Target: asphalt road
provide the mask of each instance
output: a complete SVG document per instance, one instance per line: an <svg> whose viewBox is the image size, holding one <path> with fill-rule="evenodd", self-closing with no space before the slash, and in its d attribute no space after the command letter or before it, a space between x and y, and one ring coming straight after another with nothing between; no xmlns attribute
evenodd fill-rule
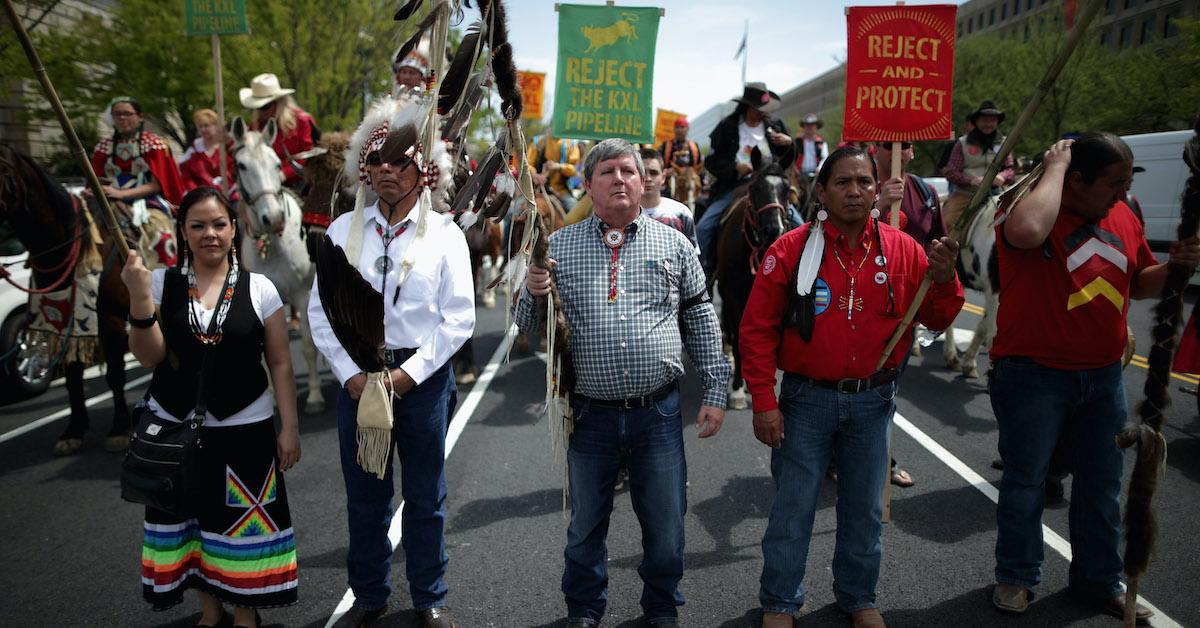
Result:
<svg viewBox="0 0 1200 628"><path fill-rule="evenodd" d="M995 531L993 485L1001 474L988 466L996 455L996 428L983 380L967 380L944 368L938 344L912 361L902 383L892 452L917 479L916 487L894 491L891 524L887 526L878 602L890 626L1119 626L1065 596L1068 561L1056 547L1066 549L1068 507L1047 509L1046 577L1025 617L1003 616L990 606ZM554 452L541 410L544 364L537 356L514 354L502 365L504 313L480 309L476 353L482 367L492 358L492 376L459 391L460 408L450 435L448 544L450 603L462 626L560 626L565 611L559 588L567 515L563 508L561 452ZM112 405L101 397L93 408L93 428L80 455L55 459L49 451L65 422L57 419L19 434L14 432L64 408L66 392L58 384L42 397L0 405L0 624L7 626L191 626L199 616L194 602L155 614L140 600L141 509L119 500L119 457L100 448ZM772 498L768 449L753 438L748 411L729 412L721 434L701 442L691 424L698 406L699 384L694 375L683 383L690 487L682 621L689 626L756 626L760 544ZM331 409L301 419L303 460L287 477L300 561L300 603L262 613L267 624L323 627L346 596L344 494L337 454L332 381L322 387ZM1156 502L1160 525L1159 548L1140 592L1160 611L1154 626L1200 626L1195 512L1200 511L1200 424L1195 397L1174 388L1166 435L1171 451ZM610 601L606 625L636 626L639 619L639 532L626 494L618 496L610 532ZM835 526L833 484L825 483L807 570L808 609L798 626L849 626L832 601L830 566ZM393 562L393 612L379 625L414 626L399 552ZM1131 407L1140 399L1146 371L1135 364L1125 372ZM1139 338L1150 337L1149 303L1136 303L1130 317ZM105 393L102 378L86 383L89 397ZM959 323L973 328L979 317L965 309ZM126 391L131 402L143 393L140 385ZM129 368L130 379L145 376L143 368Z"/></svg>

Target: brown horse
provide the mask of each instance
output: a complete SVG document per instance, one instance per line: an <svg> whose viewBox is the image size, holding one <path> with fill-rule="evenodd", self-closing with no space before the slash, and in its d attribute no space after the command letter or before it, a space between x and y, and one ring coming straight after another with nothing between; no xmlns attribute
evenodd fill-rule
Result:
<svg viewBox="0 0 1200 628"><path fill-rule="evenodd" d="M100 242L92 242L90 223L83 203L74 198L43 169L28 157L5 145L0 145L0 218L7 221L27 250L36 287L70 286L82 251L92 246L103 262L97 298L98 335L106 366L105 379L113 395L114 410L111 427L105 439L105 449L118 452L127 446L130 432L130 415L124 393L126 378L124 356L128 349L126 323L130 296L119 275L124 260L119 260L112 237L103 221L96 220ZM66 362L64 368L71 412L67 426L54 447L55 454L65 455L78 451L89 426L83 382L84 361L78 359Z"/></svg>
<svg viewBox="0 0 1200 628"><path fill-rule="evenodd" d="M730 408L743 410L747 405L741 368L739 345L739 330L741 314L746 307L755 275L769 246L789 228L787 207L791 190L786 174L777 164L772 163L765 166L756 163L755 175L747 185L735 192L736 200L726 213L717 236L717 253L714 276L721 299L721 318L726 344L735 366L731 383Z"/></svg>
<svg viewBox="0 0 1200 628"><path fill-rule="evenodd" d="M696 201L699 195L702 183L699 175L693 167L682 167L671 163L667 176L668 196L694 210Z"/></svg>

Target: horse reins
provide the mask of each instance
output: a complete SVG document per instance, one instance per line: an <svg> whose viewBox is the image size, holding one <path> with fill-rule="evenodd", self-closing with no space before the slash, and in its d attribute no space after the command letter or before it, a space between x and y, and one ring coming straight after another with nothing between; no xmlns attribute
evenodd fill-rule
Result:
<svg viewBox="0 0 1200 628"><path fill-rule="evenodd" d="M31 294L45 294L59 289L70 277L74 271L82 250L83 231L78 200L72 196L72 205L75 210L74 215L74 234L71 239L28 257L23 261L34 272L46 274L62 271L61 275L48 286L35 288L23 286L13 280L6 266L22 262L11 262L0 266L0 277L19 290ZM61 261L49 267L40 267L33 261L69 245L69 252Z"/></svg>
<svg viewBox="0 0 1200 628"><path fill-rule="evenodd" d="M747 245L750 249L749 262L751 274L756 275L764 253L764 248L761 242L756 243L755 241L760 225L759 218L762 213L771 209L778 209L782 213L786 213L786 207L778 201L773 201L753 209L743 211L743 236ZM749 205L749 195L740 202Z"/></svg>

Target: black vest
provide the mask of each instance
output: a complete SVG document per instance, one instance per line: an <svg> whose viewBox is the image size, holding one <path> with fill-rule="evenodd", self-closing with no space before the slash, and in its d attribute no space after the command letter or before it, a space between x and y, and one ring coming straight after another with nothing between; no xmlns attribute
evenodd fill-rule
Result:
<svg viewBox="0 0 1200 628"><path fill-rule="evenodd" d="M250 295L249 272L242 270L239 274L229 311L223 326L223 340L210 348L208 375L206 386L207 411L218 419L224 419L248 406L268 388L266 374L261 364L264 348L264 327L254 310ZM168 356L155 368L150 386L150 393L165 410L174 416L182 418L195 409L197 386L205 346L192 334L188 319L188 281L176 267L166 271L160 308ZM178 359L178 368L173 368L170 358L172 354Z"/></svg>

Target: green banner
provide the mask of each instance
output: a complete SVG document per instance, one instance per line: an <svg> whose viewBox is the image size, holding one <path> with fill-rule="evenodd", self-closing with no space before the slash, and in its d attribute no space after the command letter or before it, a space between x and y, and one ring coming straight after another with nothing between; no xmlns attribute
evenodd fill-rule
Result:
<svg viewBox="0 0 1200 628"><path fill-rule="evenodd" d="M559 8L559 42L553 118L553 133L556 137L597 140L619 137L635 143L652 143L654 135L654 110L652 100L654 62L660 8L592 6L561 4Z"/></svg>
<svg viewBox="0 0 1200 628"><path fill-rule="evenodd" d="M245 0L184 0L186 31L187 36L214 35L249 34L249 29L246 14Z"/></svg>

